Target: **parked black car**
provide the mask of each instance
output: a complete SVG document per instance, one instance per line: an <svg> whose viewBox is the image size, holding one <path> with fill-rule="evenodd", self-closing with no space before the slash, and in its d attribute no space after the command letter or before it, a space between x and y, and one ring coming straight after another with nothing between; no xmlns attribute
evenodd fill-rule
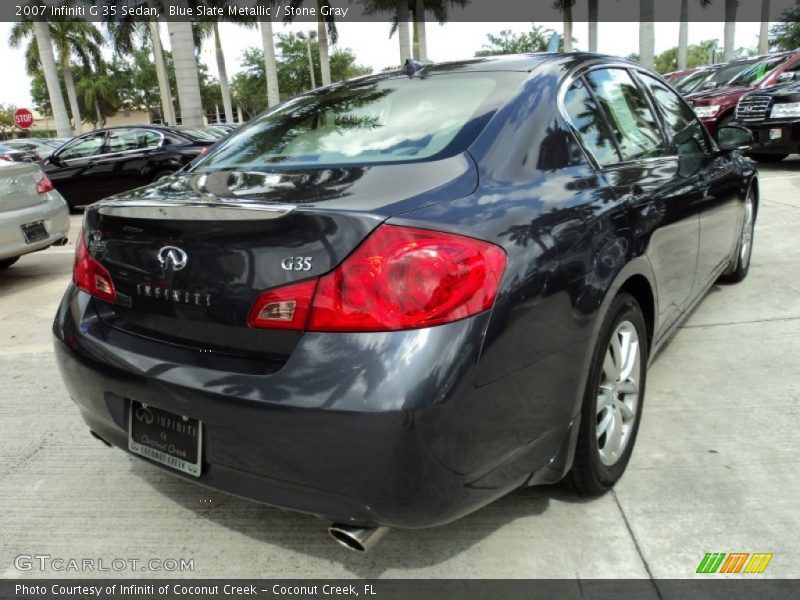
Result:
<svg viewBox="0 0 800 600"><path fill-rule="evenodd" d="M306 93L253 120L174 177L89 207L78 243L74 275L54 321L56 355L67 388L95 436L185 477L227 492L327 518L335 539L353 549L366 550L390 527L419 528L450 522L521 486L571 479L583 494L603 494L620 478L631 456L643 407L647 363L717 280L739 281L748 274L759 191L754 165L736 152L752 138L743 127L720 127L718 144L679 95L656 75L624 59L572 52L476 59L378 74Z"/></svg>
<svg viewBox="0 0 800 600"><path fill-rule="evenodd" d="M178 170L192 160L214 142L208 136L197 136L172 128L155 125L102 128L77 137L60 148L45 160L43 167L49 178L68 203L71 208L92 203L100 199L145 185Z"/></svg>
<svg viewBox="0 0 800 600"><path fill-rule="evenodd" d="M748 155L761 162L779 162L790 154L800 152L800 83L793 82L788 84L779 85L749 93L741 98L736 109L736 121L750 129L756 139Z"/></svg>

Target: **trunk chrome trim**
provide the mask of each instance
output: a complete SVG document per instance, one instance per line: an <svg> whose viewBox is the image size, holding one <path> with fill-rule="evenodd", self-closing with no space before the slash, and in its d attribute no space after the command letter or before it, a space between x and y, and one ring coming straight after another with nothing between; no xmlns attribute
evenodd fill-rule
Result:
<svg viewBox="0 0 800 600"><path fill-rule="evenodd" d="M231 221L264 220L278 219L290 213L297 207L293 205L281 204L270 205L251 203L221 202L178 202L172 203L168 201L154 202L135 202L127 201L123 204L105 203L95 208L100 215L140 219L183 220L208 221Z"/></svg>

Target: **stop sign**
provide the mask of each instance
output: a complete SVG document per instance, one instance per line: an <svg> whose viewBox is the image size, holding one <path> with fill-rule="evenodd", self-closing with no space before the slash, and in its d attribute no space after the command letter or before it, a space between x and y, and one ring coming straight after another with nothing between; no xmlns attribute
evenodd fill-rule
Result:
<svg viewBox="0 0 800 600"><path fill-rule="evenodd" d="M17 126L23 129L29 129L33 124L34 120L31 111L25 108L21 108L15 111L14 118L15 122Z"/></svg>

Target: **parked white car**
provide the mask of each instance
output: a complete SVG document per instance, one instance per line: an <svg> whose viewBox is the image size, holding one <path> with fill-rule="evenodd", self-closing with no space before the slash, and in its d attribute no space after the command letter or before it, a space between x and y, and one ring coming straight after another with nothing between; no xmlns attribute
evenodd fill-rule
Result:
<svg viewBox="0 0 800 600"><path fill-rule="evenodd" d="M69 211L66 203L37 164L0 161L0 270L8 267L16 262L20 256L56 245L66 244L69 227Z"/></svg>

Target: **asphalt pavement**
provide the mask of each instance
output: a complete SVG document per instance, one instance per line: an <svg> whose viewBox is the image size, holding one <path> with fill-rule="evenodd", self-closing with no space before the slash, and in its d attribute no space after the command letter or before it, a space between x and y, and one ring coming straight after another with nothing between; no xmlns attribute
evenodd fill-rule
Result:
<svg viewBox="0 0 800 600"><path fill-rule="evenodd" d="M343 550L324 534L326 524L314 517L283 511L214 492L177 477L93 440L60 381L52 349L50 328L59 300L71 276L74 243L81 217L73 216L70 245L26 256L0 277L0 577L190 577L595 578L691 578L706 552L774 553L763 577L800 577L800 279L800 160L796 156L775 166L760 167L762 195L750 275L741 285L715 286L651 367L641 429L628 471L611 494L587 501L558 486L522 489L455 523L435 529L391 532L373 552L363 556ZM94 573L53 569L54 563L67 569L70 558L111 569ZM171 571L172 560L185 562L185 571Z"/></svg>

